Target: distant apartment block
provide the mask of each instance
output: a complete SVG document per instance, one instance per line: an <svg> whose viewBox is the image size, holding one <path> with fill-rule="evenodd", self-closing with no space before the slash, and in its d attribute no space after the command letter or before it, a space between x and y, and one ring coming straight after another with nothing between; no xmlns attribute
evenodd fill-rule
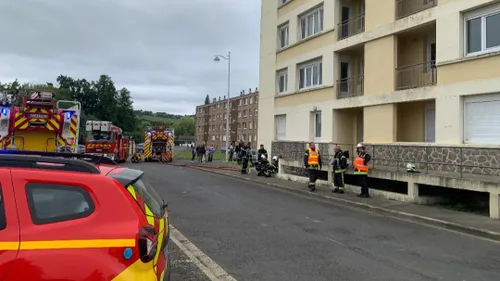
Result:
<svg viewBox="0 0 500 281"><path fill-rule="evenodd" d="M304 151L306 142L317 142L324 155L332 156L332 144L338 144L354 153L353 144L365 142L373 156L371 177L408 182L408 188L402 192L405 200L417 202L422 199L424 186L438 186L447 188L486 192L489 196L490 216L500 218L500 184L488 185L484 182L498 182L500 171L500 2L491 0L262 0L260 63L259 142L271 147L273 154L282 153L285 157L283 173L304 176L299 151ZM414 176L405 174L405 165L412 162L424 173Z"/></svg>
<svg viewBox="0 0 500 281"><path fill-rule="evenodd" d="M241 91L238 96L231 97L229 101L230 111L229 109L230 142L239 142L240 140L246 142L251 142L253 148L257 148L258 108L259 92L257 88L253 91L250 88L248 92ZM196 106L196 130L195 135L196 143L200 144L206 142L214 145L219 148L225 147L226 143L227 98L225 97L214 98L211 104Z"/></svg>

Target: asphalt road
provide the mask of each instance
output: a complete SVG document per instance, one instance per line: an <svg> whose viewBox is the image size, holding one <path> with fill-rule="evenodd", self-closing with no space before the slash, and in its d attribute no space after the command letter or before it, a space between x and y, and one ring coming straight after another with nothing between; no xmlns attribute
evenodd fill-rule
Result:
<svg viewBox="0 0 500 281"><path fill-rule="evenodd" d="M390 281L417 280L484 281L500 280L500 244L456 233L403 221L312 199L304 196L240 181L231 178L187 168L175 167L157 163L140 163L134 167L145 170L150 181L169 204L171 223L191 241L237 280L283 281L302 280L335 280L350 281L371 280Z"/></svg>
<svg viewBox="0 0 500 281"><path fill-rule="evenodd" d="M173 242L170 242L168 247L171 261L171 281L210 281L206 276Z"/></svg>

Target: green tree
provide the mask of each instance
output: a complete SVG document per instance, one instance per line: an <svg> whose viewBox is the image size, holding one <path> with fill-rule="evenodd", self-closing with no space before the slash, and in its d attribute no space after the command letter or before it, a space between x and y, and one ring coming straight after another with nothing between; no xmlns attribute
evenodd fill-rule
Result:
<svg viewBox="0 0 500 281"><path fill-rule="evenodd" d="M118 96L114 83L110 77L106 75L100 75L99 80L94 83L94 86L99 100L97 104L95 115L101 120L108 120L116 122L117 120L117 114L118 108L116 103Z"/></svg>
<svg viewBox="0 0 500 281"><path fill-rule="evenodd" d="M129 132L133 132L138 124L133 108L133 102L129 90L126 88L119 89L116 106L117 105L116 121L117 126L121 127L124 131Z"/></svg>
<svg viewBox="0 0 500 281"><path fill-rule="evenodd" d="M195 131L195 122L194 118L193 118L185 116L179 119L174 125L175 135L178 136L193 136Z"/></svg>
<svg viewBox="0 0 500 281"><path fill-rule="evenodd" d="M210 98L208 94L207 94L205 98L205 102L204 103L205 105L210 104Z"/></svg>

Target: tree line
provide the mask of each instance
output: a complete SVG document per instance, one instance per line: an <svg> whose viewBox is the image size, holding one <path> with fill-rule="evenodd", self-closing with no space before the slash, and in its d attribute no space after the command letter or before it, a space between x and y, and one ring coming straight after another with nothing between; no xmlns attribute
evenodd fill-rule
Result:
<svg viewBox="0 0 500 281"><path fill-rule="evenodd" d="M133 107L133 102L130 91L125 87L117 89L113 80L107 75L101 75L97 80L92 81L82 78L75 78L64 75L59 75L56 80L58 88L51 81L44 84L21 83L17 80L7 83L0 83L0 89L9 91L15 96L16 105L20 105L22 99L27 93L27 89L33 88L40 89L45 89L55 91L55 96L56 100L72 100L80 102L82 106L82 112L80 116L80 140L83 141L85 132L85 124L87 120L103 120L110 121L139 142L143 142L143 130L145 126L156 125L164 125L168 127L173 127L177 136L185 135L189 136L194 135L194 118L188 116L184 116L177 118L172 118L176 121L168 125L164 120L147 120L139 119L143 111L136 111ZM159 117L168 117L165 112L165 116L157 115ZM146 115L154 115L151 111L151 114L143 114Z"/></svg>

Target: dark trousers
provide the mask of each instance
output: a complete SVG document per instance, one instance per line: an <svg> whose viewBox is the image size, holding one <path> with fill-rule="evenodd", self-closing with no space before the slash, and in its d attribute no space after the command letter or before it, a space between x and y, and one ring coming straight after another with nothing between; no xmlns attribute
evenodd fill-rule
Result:
<svg viewBox="0 0 500 281"><path fill-rule="evenodd" d="M356 175L358 182L358 183L361 187L361 194L359 195L369 195L368 180L368 175L364 174L359 174L361 175Z"/></svg>
<svg viewBox="0 0 500 281"><path fill-rule="evenodd" d="M191 161L194 161L195 160L196 154L194 153L192 153L192 157Z"/></svg>
<svg viewBox="0 0 500 281"><path fill-rule="evenodd" d="M308 171L309 177L309 181L308 186L310 190L314 191L315 189L315 184L317 180L319 177L319 171L320 170L316 169L309 168Z"/></svg>
<svg viewBox="0 0 500 281"><path fill-rule="evenodd" d="M333 182L334 182L335 189L338 189L343 190L344 188L344 172L334 172Z"/></svg>
<svg viewBox="0 0 500 281"><path fill-rule="evenodd" d="M234 151L229 150L228 161L233 161L233 157Z"/></svg>
<svg viewBox="0 0 500 281"><path fill-rule="evenodd" d="M247 174L247 171L249 159L246 157L242 159L242 164L243 162L241 172L243 174Z"/></svg>
<svg viewBox="0 0 500 281"><path fill-rule="evenodd" d="M212 162L213 158L213 154L209 154L208 157L208 162Z"/></svg>

